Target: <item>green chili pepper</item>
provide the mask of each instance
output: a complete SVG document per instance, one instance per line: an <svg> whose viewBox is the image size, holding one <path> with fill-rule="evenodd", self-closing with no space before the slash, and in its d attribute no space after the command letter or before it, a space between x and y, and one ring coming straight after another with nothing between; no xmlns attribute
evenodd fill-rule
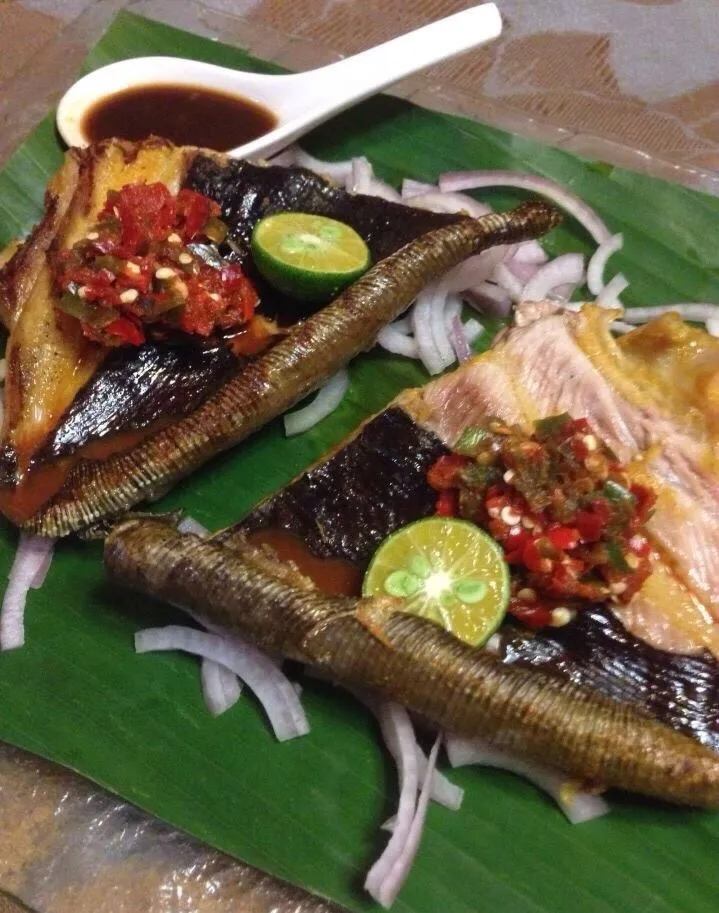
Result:
<svg viewBox="0 0 719 913"><path fill-rule="evenodd" d="M480 445L492 437L492 434L487 429L479 427L469 427L464 430L453 449L458 454L466 456L472 456Z"/></svg>
<svg viewBox="0 0 719 913"><path fill-rule="evenodd" d="M632 505L636 503L636 499L634 495L622 485L610 479L605 482L602 491L603 496L612 503L619 504Z"/></svg>
<svg viewBox="0 0 719 913"><path fill-rule="evenodd" d="M67 291L61 298L57 305L60 310L73 317L96 328L101 328L111 323L117 318L117 314L110 308L106 308L93 302L88 302Z"/></svg>
<svg viewBox="0 0 719 913"><path fill-rule="evenodd" d="M552 436L562 427L572 420L568 412L548 417L536 421L535 426L535 434L538 439L542 440Z"/></svg>
<svg viewBox="0 0 719 913"><path fill-rule="evenodd" d="M627 563L622 549L619 543L615 540L609 539L605 544L606 551L611 565L614 569L624 573L630 573L631 569Z"/></svg>

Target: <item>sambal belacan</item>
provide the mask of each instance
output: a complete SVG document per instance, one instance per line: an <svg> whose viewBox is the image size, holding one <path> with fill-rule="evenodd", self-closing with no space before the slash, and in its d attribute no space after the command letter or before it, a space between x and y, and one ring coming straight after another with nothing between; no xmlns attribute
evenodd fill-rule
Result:
<svg viewBox="0 0 719 913"><path fill-rule="evenodd" d="M650 544L644 530L657 498L653 490L631 481L608 446L593 432L587 421L564 414L537 421L532 435L494 418L484 426L468 428L455 445L453 453L439 457L427 472L430 485L439 492L436 514L468 518L489 532L502 546L513 573L512 596L507 610L530 627L566 624L580 606L607 601L629 602L651 573Z"/></svg>
<svg viewBox="0 0 719 913"><path fill-rule="evenodd" d="M175 197L162 182L129 184L109 194L95 227L70 249L58 253L54 276L59 294L57 308L80 321L84 336L110 347L127 345L138 346L158 330L173 329L205 338L215 331L225 331L242 327L251 321L259 298L239 265L202 255L204 246L221 244L228 230L221 218L218 203L191 189L181 189Z"/></svg>

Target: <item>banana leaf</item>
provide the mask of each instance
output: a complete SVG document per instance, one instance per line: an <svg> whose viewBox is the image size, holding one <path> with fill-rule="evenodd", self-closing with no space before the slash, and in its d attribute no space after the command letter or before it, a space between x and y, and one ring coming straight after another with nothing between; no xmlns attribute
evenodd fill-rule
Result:
<svg viewBox="0 0 719 913"><path fill-rule="evenodd" d="M387 838L377 830L396 800L396 780L372 719L362 707L337 689L308 679L302 692L313 730L308 737L276 744L256 703L246 695L224 716L214 720L203 707L197 662L183 655L134 655L132 634L141 627L169 622L179 617L167 607L111 589L103 579L99 544L62 541L44 589L31 592L28 602L26 648L0 656L0 738L67 766L195 836L254 865L334 899L357 911L375 909L362 891L363 874ZM556 807L533 787L507 773L469 769L452 774L467 794L460 813L432 806L416 865L394 908L400 913L503 911L507 913L637 913L708 913L717 909L719 814L678 809L625 796L613 797L611 815L578 827L570 827ZM627 304L719 299L719 200L600 163L594 163L464 119L433 113L388 97L377 97L330 122L306 139L307 149L324 158L366 154L382 177L397 184L403 176L432 181L440 171L465 168L507 168L535 172L563 182L599 210L613 230L625 233L625 248L611 263L631 280ZM182 507L213 529L237 520L260 498L278 488L404 387L426 380L418 366L374 351L352 365L350 392L341 409L308 434L287 441L277 421L232 453L221 456L178 487L157 506L163 510ZM128 14L121 14L90 55L86 68L141 54L172 54L263 71L275 69L237 50ZM50 117L25 141L0 176L0 244L27 231L40 214L44 186L63 154ZM547 241L552 252L592 249L581 229L570 222ZM8 525L1 526L0 575L9 569L17 533ZM494 190L485 197L498 206L516 202L520 194Z"/></svg>

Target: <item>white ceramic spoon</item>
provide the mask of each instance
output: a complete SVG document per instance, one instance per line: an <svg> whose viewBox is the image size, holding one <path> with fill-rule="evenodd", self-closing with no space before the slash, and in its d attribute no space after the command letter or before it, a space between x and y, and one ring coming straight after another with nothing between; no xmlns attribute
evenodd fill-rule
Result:
<svg viewBox="0 0 719 913"><path fill-rule="evenodd" d="M455 14L331 65L301 74L271 76L236 70L191 60L171 57L143 57L120 61L94 71L77 81L61 99L56 116L58 129L68 146L84 146L89 143L81 128L86 113L103 98L142 85L188 85L205 87L248 98L263 105L275 114L278 125L265 135L229 151L230 156L243 157L273 154L333 115L411 74L495 39L502 31L501 17L495 3L486 3Z"/></svg>

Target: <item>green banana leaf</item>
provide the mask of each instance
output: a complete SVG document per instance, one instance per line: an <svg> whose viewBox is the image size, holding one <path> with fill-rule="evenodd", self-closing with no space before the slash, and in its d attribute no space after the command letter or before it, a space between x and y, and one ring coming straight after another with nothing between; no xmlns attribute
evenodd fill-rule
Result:
<svg viewBox="0 0 719 913"><path fill-rule="evenodd" d="M138 628L173 621L177 616L164 606L113 589L103 579L100 545L62 541L44 589L30 592L25 649L0 656L0 738L68 766L199 838L246 861L361 911L375 908L362 892L363 875L387 839L377 828L392 812L397 793L394 773L369 713L341 692L318 682L306 681L303 697L313 729L308 737L276 744L258 706L248 695L220 719L213 719L203 707L197 662L183 655L134 655L133 634ZM610 816L573 828L546 796L508 773L464 769L451 775L467 792L460 813L432 806L416 865L394 908L400 913L503 911L507 913L637 913L708 913L717 909L719 816L618 796ZM429 112L383 96L359 106L316 131L305 143L311 152L330 159L367 154L382 177L397 184L404 176L428 180L449 169L506 168L534 172L563 182L601 212L613 230L625 233L625 248L611 263L631 280L628 304L719 300L719 200L602 164L595 164L467 120ZM372 352L354 362L349 396L340 410L308 434L286 441L277 421L233 453L220 456L160 502L160 509L184 507L203 524L216 528L236 520L261 497L278 488L402 388L425 380L422 370L407 361ZM257 70L274 71L240 51L128 14L121 14L90 55L88 69L128 56L174 54ZM0 176L0 243L27 231L40 214L44 185L61 159L61 149L49 117L17 152ZM552 252L591 249L578 225L568 224L548 240ZM1 527L0 575L10 567L17 533L8 525ZM485 196L498 206L514 202L522 196L499 190Z"/></svg>

